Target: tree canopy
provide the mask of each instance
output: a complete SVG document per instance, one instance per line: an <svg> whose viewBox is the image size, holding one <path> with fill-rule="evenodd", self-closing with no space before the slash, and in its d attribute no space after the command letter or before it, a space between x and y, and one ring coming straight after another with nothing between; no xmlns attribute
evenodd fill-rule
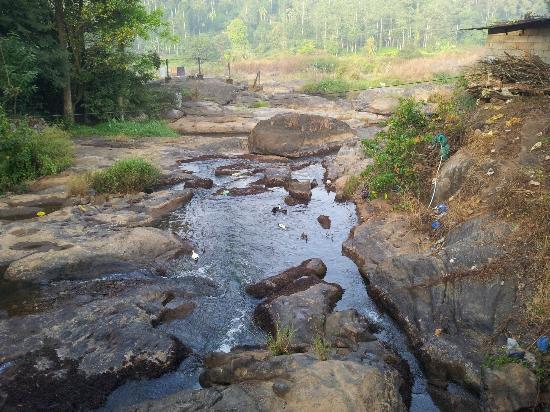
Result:
<svg viewBox="0 0 550 412"><path fill-rule="evenodd" d="M205 34L227 33L232 39L232 49L246 48L247 52L263 53L282 50L306 51L312 48L321 49L331 53L362 52L374 49L395 48L443 48L454 44L481 40L481 33L463 32L458 29L505 20L521 18L527 13L542 14L546 12L545 4L550 0L396 0L389 2L381 2L377 0L143 0L148 10L163 10L172 32L182 40L178 43L166 42L156 38L152 39L158 53L173 55L183 53L189 37ZM238 47L234 42L239 35Z"/></svg>

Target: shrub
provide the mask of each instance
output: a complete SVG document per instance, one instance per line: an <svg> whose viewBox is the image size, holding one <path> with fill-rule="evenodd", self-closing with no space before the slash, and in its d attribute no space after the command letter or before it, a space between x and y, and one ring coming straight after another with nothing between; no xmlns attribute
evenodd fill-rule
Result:
<svg viewBox="0 0 550 412"><path fill-rule="evenodd" d="M88 173L84 173L86 174L75 175L71 177L68 183L67 188L68 195L71 197L76 196L81 196L81 197L85 196L89 193L91 182L91 175Z"/></svg>
<svg viewBox="0 0 550 412"><path fill-rule="evenodd" d="M350 199L355 193L361 185L363 182L360 176L350 176L346 181L344 185L343 192L343 197L346 199Z"/></svg>
<svg viewBox="0 0 550 412"><path fill-rule="evenodd" d="M295 332L291 327L287 325L283 327L278 323L275 324L276 330L274 335L270 334L267 341L267 346L272 355L275 356L286 354L290 352L291 348L291 344L292 338Z"/></svg>
<svg viewBox="0 0 550 412"><path fill-rule="evenodd" d="M0 111L0 192L16 189L27 181L48 175L59 173L72 164L74 151L73 144L67 133L55 127L48 127L40 132L30 129L26 124L21 124L14 127L10 126L4 113Z"/></svg>
<svg viewBox="0 0 550 412"><path fill-rule="evenodd" d="M427 130L428 122L419 103L411 98L401 100L396 112L389 118L387 131L379 132L374 139L362 141L366 152L374 160L374 164L368 167L363 173L371 192L380 193L394 190L398 191L415 188L417 184L417 177L415 171L415 165L420 145L427 141Z"/></svg>
<svg viewBox="0 0 550 412"><path fill-rule="evenodd" d="M313 342L313 348L318 357L320 361L326 361L328 358L330 353L331 345L324 339L320 336L316 336Z"/></svg>
<svg viewBox="0 0 550 412"><path fill-rule="evenodd" d="M160 177L160 170L144 159L138 158L130 158L118 161L108 168L98 171L91 175L91 186L97 193L135 193L150 190L158 181Z"/></svg>
<svg viewBox="0 0 550 412"><path fill-rule="evenodd" d="M307 83L303 88L303 92L311 94L328 95L343 96L350 90L350 86L348 82L342 79L336 78L326 78L317 82Z"/></svg>

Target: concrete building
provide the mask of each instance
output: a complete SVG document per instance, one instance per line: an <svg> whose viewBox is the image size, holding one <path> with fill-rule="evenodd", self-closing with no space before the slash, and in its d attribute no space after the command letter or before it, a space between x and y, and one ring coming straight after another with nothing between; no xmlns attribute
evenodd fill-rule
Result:
<svg viewBox="0 0 550 412"><path fill-rule="evenodd" d="M518 21L502 23L484 27L473 28L468 30L488 30L488 34L486 42L486 57L498 57L503 56L505 52L516 57L529 57L534 55L538 56L545 62L550 64L550 18L547 17L543 18L534 18Z"/></svg>

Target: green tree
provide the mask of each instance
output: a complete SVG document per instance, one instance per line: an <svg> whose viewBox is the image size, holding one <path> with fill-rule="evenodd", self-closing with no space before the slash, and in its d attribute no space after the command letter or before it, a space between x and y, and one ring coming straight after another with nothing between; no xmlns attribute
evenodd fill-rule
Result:
<svg viewBox="0 0 550 412"><path fill-rule="evenodd" d="M241 18L237 18L228 23L226 32L231 44L231 49L234 55L239 55L242 57L246 56L249 47L247 33L247 28L245 24Z"/></svg>

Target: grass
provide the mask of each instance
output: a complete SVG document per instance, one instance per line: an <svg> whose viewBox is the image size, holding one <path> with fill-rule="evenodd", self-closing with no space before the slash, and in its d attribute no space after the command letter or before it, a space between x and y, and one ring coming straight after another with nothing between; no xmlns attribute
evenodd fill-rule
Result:
<svg viewBox="0 0 550 412"><path fill-rule="evenodd" d="M249 106L252 108L265 108L269 107L269 103L267 101L259 100L254 102Z"/></svg>
<svg viewBox="0 0 550 412"><path fill-rule="evenodd" d="M315 352L316 353L319 360L324 361L328 360L330 352L331 346L326 340L321 337L322 336L317 335L313 341L312 345Z"/></svg>
<svg viewBox="0 0 550 412"><path fill-rule="evenodd" d="M74 136L84 137L95 136L104 136L136 138L151 137L176 137L179 135L168 126L167 122L160 120L132 121L111 120L106 122L99 123L93 126L80 124L75 124L69 128L69 132Z"/></svg>
<svg viewBox="0 0 550 412"><path fill-rule="evenodd" d="M268 349L273 356L277 356L285 354L290 353L291 348L292 344L291 342L295 332L293 328L288 325L282 326L278 323L275 324L276 330L274 335L272 334L268 337L267 344Z"/></svg>
<svg viewBox="0 0 550 412"><path fill-rule="evenodd" d="M311 82L307 84L303 87L303 91L309 94L328 95L341 96L341 97L345 96L351 87L348 81L338 78L326 78L315 82Z"/></svg>
<svg viewBox="0 0 550 412"><path fill-rule="evenodd" d="M74 155L74 147L69 135L61 129L54 127L47 127L39 132L28 127L24 121L17 124L10 124L0 107L0 193L7 191L20 190L26 182L40 177L59 173L67 168L72 164Z"/></svg>
<svg viewBox="0 0 550 412"><path fill-rule="evenodd" d="M364 181L360 176L349 176L345 182L343 190L343 195L344 199L351 199L358 189L363 185Z"/></svg>
<svg viewBox="0 0 550 412"><path fill-rule="evenodd" d="M81 178L85 181L76 181L73 185L73 191L83 192L84 182L88 182L89 186L99 194L108 193L136 193L151 190L158 181L160 177L160 170L147 161L141 158L127 158L119 161L107 168L88 175Z"/></svg>

